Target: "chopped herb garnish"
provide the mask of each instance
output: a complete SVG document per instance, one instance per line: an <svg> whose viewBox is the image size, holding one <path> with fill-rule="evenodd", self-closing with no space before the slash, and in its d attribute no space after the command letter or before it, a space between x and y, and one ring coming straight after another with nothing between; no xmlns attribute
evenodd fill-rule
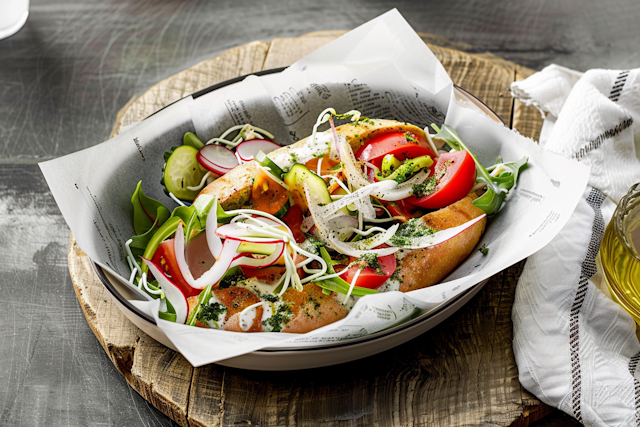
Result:
<svg viewBox="0 0 640 427"><path fill-rule="evenodd" d="M409 142L416 142L418 141L414 134L410 133L412 132L407 131L406 133L405 131L405 137L408 143Z"/></svg>
<svg viewBox="0 0 640 427"><path fill-rule="evenodd" d="M375 270L376 274L383 275L384 273L378 258L377 254L373 253L368 253L361 256L358 261L360 262L360 270L364 270L367 266Z"/></svg>
<svg viewBox="0 0 640 427"><path fill-rule="evenodd" d="M395 235L391 237L390 241L393 246L407 246L411 244L411 239L417 238L429 235L435 234L436 230L427 226L421 218L414 218L405 223L400 225Z"/></svg>
<svg viewBox="0 0 640 427"><path fill-rule="evenodd" d="M317 247L324 246L324 243L320 241L314 236L310 234L307 234L306 237L308 242L313 245Z"/></svg>
<svg viewBox="0 0 640 427"><path fill-rule="evenodd" d="M278 308L276 313L262 323L272 332L281 332L283 325L287 325L293 316L290 304L283 304Z"/></svg>
<svg viewBox="0 0 640 427"><path fill-rule="evenodd" d="M433 193L435 189L437 184L435 176L432 176L424 182L420 184L414 184L412 187L413 194L417 197L422 197L429 194Z"/></svg>
<svg viewBox="0 0 640 427"><path fill-rule="evenodd" d="M218 289L223 289L228 288L232 286L237 286L241 282L242 282L248 279L243 273L241 268L236 267L235 271L229 270L223 279L218 283Z"/></svg>
<svg viewBox="0 0 640 427"><path fill-rule="evenodd" d="M277 302L279 297L277 295L269 294L264 294L259 297L263 300L274 303Z"/></svg>
<svg viewBox="0 0 640 427"><path fill-rule="evenodd" d="M223 305L217 302L212 303L214 304L204 305L202 306L200 311L197 316L198 320L204 323L211 321L218 322L220 315L226 312L227 308Z"/></svg>
<svg viewBox="0 0 640 427"><path fill-rule="evenodd" d="M353 122L354 127L355 126L358 126L363 123L374 125L374 121L369 118L365 117L360 117L359 119ZM339 118L338 116L335 117Z"/></svg>
<svg viewBox="0 0 640 427"><path fill-rule="evenodd" d="M487 255L489 251L489 248L486 247L486 243L485 245L484 243L482 247L478 249L483 255Z"/></svg>

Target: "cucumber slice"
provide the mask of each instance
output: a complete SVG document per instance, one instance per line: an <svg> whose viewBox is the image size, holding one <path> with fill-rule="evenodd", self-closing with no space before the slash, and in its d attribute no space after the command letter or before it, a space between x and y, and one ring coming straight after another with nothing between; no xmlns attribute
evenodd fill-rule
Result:
<svg viewBox="0 0 640 427"><path fill-rule="evenodd" d="M199 191L188 190L187 187L192 186L197 186L208 171L201 166L197 159L198 150L190 145L182 145L174 150L169 157L166 164L164 172L164 184L168 192L170 192L180 199L190 201L194 200Z"/></svg>
<svg viewBox="0 0 640 427"><path fill-rule="evenodd" d="M275 216L278 218L281 218L285 216L288 211L290 207L290 204L288 200L274 215Z"/></svg>
<svg viewBox="0 0 640 427"><path fill-rule="evenodd" d="M259 151L256 155L254 159L257 162L262 166L266 168L269 168L271 173L280 179L282 179L284 173L282 169L274 162L263 152Z"/></svg>
<svg viewBox="0 0 640 427"><path fill-rule="evenodd" d="M303 185L305 182L318 198L322 204L328 204L332 202L328 189L324 180L312 172L305 166L301 164L294 164L289 172L284 175L283 180L289 186L289 190L294 203L300 205L304 213L308 212L308 207Z"/></svg>

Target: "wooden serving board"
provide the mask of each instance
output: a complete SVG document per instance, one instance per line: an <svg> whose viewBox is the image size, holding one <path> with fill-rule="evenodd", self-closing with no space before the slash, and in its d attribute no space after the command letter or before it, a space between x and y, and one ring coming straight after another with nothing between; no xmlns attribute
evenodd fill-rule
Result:
<svg viewBox="0 0 640 427"><path fill-rule="evenodd" d="M156 342L128 321L111 300L110 296L93 272L89 258L78 248L72 235L69 247L69 268L74 287L88 322L106 352L131 387L161 411L183 426L278 425L368 426L388 425L490 426L526 426L552 411L520 386L512 349L511 311L516 283L522 268L522 262L493 277L480 293L463 308L442 324L410 342L375 356L333 367L291 372L253 372L213 365L194 369L181 355ZM205 61L160 82L139 97L130 101L121 111L114 126L114 136L123 125L139 121L167 104L215 83L261 70L289 65L342 34L334 31L313 33L297 38L274 39L271 43L258 41L226 51L218 57ZM431 35L422 35L456 84L479 97L509 125L525 135L538 139L541 122L540 113L511 99L509 84L534 72L490 55L471 54L441 46L450 43Z"/></svg>

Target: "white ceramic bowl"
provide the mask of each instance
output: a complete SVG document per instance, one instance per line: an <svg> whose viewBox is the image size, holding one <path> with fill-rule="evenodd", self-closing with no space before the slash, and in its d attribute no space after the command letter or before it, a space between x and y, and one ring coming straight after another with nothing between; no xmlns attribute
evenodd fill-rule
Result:
<svg viewBox="0 0 640 427"><path fill-rule="evenodd" d="M218 362L221 365L244 369L269 371L294 370L328 366L355 360L379 353L404 343L433 328L458 310L483 288L486 280L467 290L456 297L443 303L430 311L401 324L377 333L332 344L321 344L311 347L297 347L284 345L265 349ZM176 349L166 336L155 324L155 320L135 307L130 301L140 299L135 293L97 265L93 263L96 274L111 295L115 303L130 321L147 334L169 348ZM456 102L466 107L482 111L496 121L502 123L501 119L478 99L459 87L455 87ZM246 75L207 88L194 94L194 98L218 89L240 82ZM281 72L283 68L255 73L260 76Z"/></svg>

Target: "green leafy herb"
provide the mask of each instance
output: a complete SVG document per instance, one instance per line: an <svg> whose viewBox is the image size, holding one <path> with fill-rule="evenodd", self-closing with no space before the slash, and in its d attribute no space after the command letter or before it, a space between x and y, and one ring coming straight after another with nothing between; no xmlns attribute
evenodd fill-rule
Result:
<svg viewBox="0 0 640 427"><path fill-rule="evenodd" d="M160 227L170 216L170 211L160 202L145 195L142 190L140 181L137 186L135 191L131 198L131 202L133 206L133 224L134 230L137 235L141 235L146 233L153 227Z"/></svg>
<svg viewBox="0 0 640 427"><path fill-rule="evenodd" d="M418 141L414 134L410 133L412 132L407 131L406 133L405 131L405 137L408 143L409 142L416 142Z"/></svg>
<svg viewBox="0 0 640 427"><path fill-rule="evenodd" d="M483 244L483 246L477 250L483 254L483 255L487 255L489 251L489 248L485 247L487 246Z"/></svg>
<svg viewBox="0 0 640 427"><path fill-rule="evenodd" d="M521 168L527 164L528 159L526 156L519 160L514 162L496 164L488 169L495 170L491 174L479 161L475 155L468 149L454 129L447 125L443 125L441 130L437 125L433 124L430 126L438 133L432 137L445 140L448 146L457 151L466 150L472 157L476 163L477 181L484 182L487 186L487 191L481 196L473 201L473 205L481 209L488 215L492 215L498 212L510 189L514 187L517 182L519 172Z"/></svg>

